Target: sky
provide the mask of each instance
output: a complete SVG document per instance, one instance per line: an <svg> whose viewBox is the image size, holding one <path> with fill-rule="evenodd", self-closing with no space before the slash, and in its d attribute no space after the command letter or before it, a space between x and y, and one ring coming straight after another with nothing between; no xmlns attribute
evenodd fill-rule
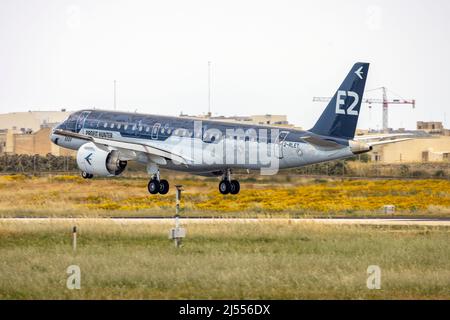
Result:
<svg viewBox="0 0 450 320"><path fill-rule="evenodd" d="M205 114L208 110L208 61L212 62L212 111L214 115L287 114L289 121L306 129L312 127L326 105L312 101L313 96L332 96L354 63L358 61L371 63L366 90L385 86L392 91L390 98L417 99L416 109L406 105L392 106L389 113L389 127L414 129L417 121L443 121L446 127L450 127L450 103L447 99L450 87L450 0L370 1L327 1L323 0L305 1L250 1L240 0L174 1L92 0L88 1L42 0L0 0L0 113L34 110L76 110L89 107L113 109L113 81L117 80L117 109L154 114L177 115L181 112L192 115ZM363 105L358 128L381 129L382 109L380 105ZM381 90L366 92L365 98L381 98Z"/></svg>

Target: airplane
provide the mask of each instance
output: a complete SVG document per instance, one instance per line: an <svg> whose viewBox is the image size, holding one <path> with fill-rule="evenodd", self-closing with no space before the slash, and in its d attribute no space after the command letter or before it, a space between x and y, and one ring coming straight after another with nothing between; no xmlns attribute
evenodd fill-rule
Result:
<svg viewBox="0 0 450 320"><path fill-rule="evenodd" d="M146 164L149 177L148 190L150 194L166 194L169 190L169 181L160 178L160 168L187 172L200 175L221 177L219 188L220 194L238 194L240 190L239 181L232 178L232 171L238 169L261 170L261 174L276 174L279 169L291 168L350 157L371 151L373 145L397 142L411 139L406 138L376 141L366 137L354 137L370 63L359 62L354 65L313 127L306 131L290 128L216 121L217 120L142 114L91 109L78 111L72 114L63 122L53 129L50 138L53 143L59 146L77 151L76 160L84 178L89 179L95 176L119 176L125 169L129 161L135 161ZM382 135L383 140L390 135Z"/></svg>

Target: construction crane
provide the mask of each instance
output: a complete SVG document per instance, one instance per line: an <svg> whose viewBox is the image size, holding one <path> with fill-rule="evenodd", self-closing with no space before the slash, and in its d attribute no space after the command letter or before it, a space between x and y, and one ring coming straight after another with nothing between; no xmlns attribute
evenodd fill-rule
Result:
<svg viewBox="0 0 450 320"><path fill-rule="evenodd" d="M382 110L383 112L383 119L382 128L384 133L387 133L389 129L388 122L388 111L389 105L412 105L412 108L415 108L415 99L387 99L387 93L388 89L385 87L381 87L366 91L368 92L381 89L383 94L383 99L362 99L362 102L369 104L370 109L372 104L381 104L383 108ZM331 99L331 97L314 97L312 102L329 102Z"/></svg>

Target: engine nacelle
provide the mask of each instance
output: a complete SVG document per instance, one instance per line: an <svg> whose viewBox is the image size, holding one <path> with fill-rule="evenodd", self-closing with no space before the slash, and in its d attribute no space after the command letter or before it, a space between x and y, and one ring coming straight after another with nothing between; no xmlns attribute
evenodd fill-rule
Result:
<svg viewBox="0 0 450 320"><path fill-rule="evenodd" d="M117 150L110 151L106 151L97 147L94 143L90 142L83 145L78 149L77 156L77 164L80 169L85 172L97 176L116 176L121 174L125 169L127 165L127 161L123 161L119 159L119 154Z"/></svg>

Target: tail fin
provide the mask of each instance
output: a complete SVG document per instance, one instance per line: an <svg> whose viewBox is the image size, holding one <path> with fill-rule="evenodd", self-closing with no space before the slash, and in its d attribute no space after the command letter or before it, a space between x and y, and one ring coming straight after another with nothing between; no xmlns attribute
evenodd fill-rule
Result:
<svg viewBox="0 0 450 320"><path fill-rule="evenodd" d="M337 91L316 123L313 128L308 131L321 135L347 139L353 139L355 132L359 114L369 67L369 63L356 63L351 70Z"/></svg>

